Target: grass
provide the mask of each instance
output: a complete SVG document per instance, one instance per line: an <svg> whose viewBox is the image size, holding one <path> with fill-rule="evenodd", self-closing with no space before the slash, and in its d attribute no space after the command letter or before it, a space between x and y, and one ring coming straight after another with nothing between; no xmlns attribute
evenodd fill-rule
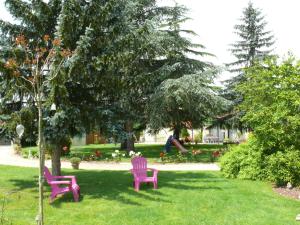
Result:
<svg viewBox="0 0 300 225"><path fill-rule="evenodd" d="M97 150L101 151L103 157L99 160L113 160L111 155L115 150L120 148L120 144L114 145L116 144L91 144L93 145L77 146L71 146L71 153L70 157L75 156L79 157L83 159L87 159L90 158L90 155L95 153L96 149ZM149 162L158 162L160 153L164 150L164 145L160 144L135 144L135 152L141 152L142 155L147 158ZM223 145L211 144L201 144L197 145L186 145L185 147L191 152L192 148L195 149L200 149L204 152L193 159L194 161L201 162L211 162L211 155L212 151L218 150L223 147ZM37 147L28 147L22 149L23 153L28 155L29 149L33 152L37 152ZM178 154L178 150L173 146L169 154L169 157L174 157ZM128 155L121 160L126 162L130 162L130 157ZM122 153L126 153L123 150Z"/></svg>
<svg viewBox="0 0 300 225"><path fill-rule="evenodd" d="M300 208L300 202L283 197L273 192L270 184L258 181L230 180L223 178L219 172L159 172L159 190L153 190L151 186L143 185L140 192L135 192L132 187L132 177L128 172L114 171L80 171L65 170L64 174L75 174L81 188L82 196L79 203L74 203L70 194L64 196L57 199L51 205L45 200L46 225L92 225L96 224L107 225L199 225L246 225L250 224L261 225L288 225L296 224L295 217ZM37 211L37 169L4 166L0 166L0 204L5 193L12 192L8 197L4 212L4 216L16 225L35 225L34 219ZM47 199L50 194L50 190L47 186L46 191Z"/></svg>

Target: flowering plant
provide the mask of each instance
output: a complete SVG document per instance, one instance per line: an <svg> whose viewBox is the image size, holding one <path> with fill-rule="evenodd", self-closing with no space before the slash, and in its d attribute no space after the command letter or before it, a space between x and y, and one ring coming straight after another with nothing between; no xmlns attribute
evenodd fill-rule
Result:
<svg viewBox="0 0 300 225"><path fill-rule="evenodd" d="M213 157L216 158L220 156L220 151L214 151L212 154Z"/></svg>
<svg viewBox="0 0 300 225"><path fill-rule="evenodd" d="M221 152L219 151L215 151L211 153L210 158L211 162L214 162L216 159L217 158L221 155Z"/></svg>
<svg viewBox="0 0 300 225"><path fill-rule="evenodd" d="M122 156L125 157L125 156L124 152L122 155L122 152L121 154L119 150L115 150L112 154L113 159L117 162L120 162L122 158Z"/></svg>
<svg viewBox="0 0 300 225"><path fill-rule="evenodd" d="M200 150L192 150L192 155L198 155L202 153L202 151Z"/></svg>
<svg viewBox="0 0 300 225"><path fill-rule="evenodd" d="M168 154L164 152L160 152L159 156L161 157L159 158L161 162L164 162L166 155Z"/></svg>
<svg viewBox="0 0 300 225"><path fill-rule="evenodd" d="M130 157L133 158L138 156L142 156L141 152L137 152L137 153L133 151L130 151L129 154Z"/></svg>
<svg viewBox="0 0 300 225"><path fill-rule="evenodd" d="M97 158L101 158L102 156L102 152L98 150L96 150L95 153L95 155Z"/></svg>

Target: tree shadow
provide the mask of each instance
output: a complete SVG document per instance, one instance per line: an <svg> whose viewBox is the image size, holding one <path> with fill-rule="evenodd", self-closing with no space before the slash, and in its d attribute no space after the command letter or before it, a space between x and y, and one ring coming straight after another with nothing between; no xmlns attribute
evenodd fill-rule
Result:
<svg viewBox="0 0 300 225"><path fill-rule="evenodd" d="M15 188L11 190L16 191L20 191L26 189L32 189L32 191L36 191L34 190L37 186L38 188L38 176L33 176L32 179L25 179L27 180L19 179L10 179L9 182L11 182L14 186Z"/></svg>
<svg viewBox="0 0 300 225"><path fill-rule="evenodd" d="M220 182L228 182L226 179L222 178L217 174L206 172L184 172L164 171L160 171L158 175L158 190L154 190L152 184L142 184L139 192L136 192L133 187L133 178L129 171L116 171L76 170L63 170L64 175L75 175L81 190L81 194L80 201L84 201L85 198L90 199L104 199L119 202L123 204L141 206L143 205L144 200L165 202L169 203L167 189L186 190L196 190L203 191L211 189L218 190L225 189L219 187ZM10 180L16 188L16 190L32 189L31 192L37 192L37 178L36 176L29 180L16 179ZM51 205L58 208L61 207L61 204L67 202L74 202L72 193L68 193L60 197L56 198ZM46 184L45 193L46 198L50 197L51 188Z"/></svg>

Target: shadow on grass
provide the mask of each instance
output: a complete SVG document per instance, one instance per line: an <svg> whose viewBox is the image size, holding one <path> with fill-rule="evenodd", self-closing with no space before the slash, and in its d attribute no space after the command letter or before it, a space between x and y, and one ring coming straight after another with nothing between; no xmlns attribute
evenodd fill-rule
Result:
<svg viewBox="0 0 300 225"><path fill-rule="evenodd" d="M176 190L196 190L203 191L211 189L216 190L220 190L224 189L219 187L218 182L226 182L226 179L220 177L216 174L205 172L182 172L160 171L158 175L158 190L154 190L152 184L142 184L139 192L134 191L133 184L133 177L128 171L88 171L84 170L72 171L67 170L63 174L68 175L74 175L77 177L77 181L81 189L81 196L80 201L84 201L86 199L102 199L116 201L123 204L134 205L143 205L144 200L151 201L169 202L166 197L170 189ZM37 194L38 188L36 176L31 178L33 179L27 180L16 179L10 180L16 188L18 190L30 189ZM61 204L67 202L72 202L73 198L71 192L65 195L56 199L52 204L53 207L61 207ZM50 195L51 189L46 183L45 194L46 198Z"/></svg>
<svg viewBox="0 0 300 225"><path fill-rule="evenodd" d="M16 191L20 191L26 189L32 189L37 188L38 186L38 176L33 176L32 179L28 179L24 180L20 179L10 179L9 181L13 184L15 188L12 190ZM31 190L33 191L35 190Z"/></svg>

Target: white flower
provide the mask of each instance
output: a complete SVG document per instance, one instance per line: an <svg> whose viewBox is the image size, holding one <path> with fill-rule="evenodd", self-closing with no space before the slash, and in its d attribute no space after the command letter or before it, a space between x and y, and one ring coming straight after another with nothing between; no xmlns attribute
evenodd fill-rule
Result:
<svg viewBox="0 0 300 225"><path fill-rule="evenodd" d="M141 152L139 152L135 155L140 156L141 154Z"/></svg>
<svg viewBox="0 0 300 225"><path fill-rule="evenodd" d="M115 158L116 157L116 153L112 153L112 157Z"/></svg>
<svg viewBox="0 0 300 225"><path fill-rule="evenodd" d="M125 157L125 154L122 154L123 157Z"/></svg>
<svg viewBox="0 0 300 225"><path fill-rule="evenodd" d="M135 155L135 152L134 151L130 151L129 154L129 156L131 156Z"/></svg>
<svg viewBox="0 0 300 225"><path fill-rule="evenodd" d="M119 150L115 150L115 153L119 153Z"/></svg>

